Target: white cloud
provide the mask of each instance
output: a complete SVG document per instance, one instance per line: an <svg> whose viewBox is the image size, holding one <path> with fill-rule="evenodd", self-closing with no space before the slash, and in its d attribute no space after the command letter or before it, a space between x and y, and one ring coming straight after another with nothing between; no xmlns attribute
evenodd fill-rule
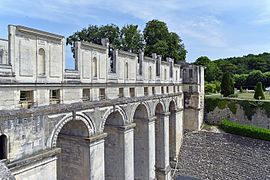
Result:
<svg viewBox="0 0 270 180"><path fill-rule="evenodd" d="M67 22L79 27L84 26L91 22L96 22L98 23L105 22L104 18L113 19L114 13L123 15L125 19L132 17L139 19L143 22L153 19L159 19L167 22L171 31L177 32L184 40L185 44L192 44L192 47L187 47L189 52L193 54L192 50L200 48L211 49L219 49L229 53L230 49L237 49L236 45L228 43L228 22L225 22L224 15L236 15L232 18L239 18L237 13L247 13L252 15L250 21L257 25L264 25L270 23L270 0L261 0L257 1L251 0L228 0L224 1L210 0L136 0L48 0L37 0L33 1L25 0L18 0L14 1L6 0L1 0L0 7L0 14L9 14L15 16L20 16L56 22ZM229 36L237 38L238 32L232 32L236 34ZM117 17L118 22L122 20ZM106 15L111 16L106 18Z"/></svg>

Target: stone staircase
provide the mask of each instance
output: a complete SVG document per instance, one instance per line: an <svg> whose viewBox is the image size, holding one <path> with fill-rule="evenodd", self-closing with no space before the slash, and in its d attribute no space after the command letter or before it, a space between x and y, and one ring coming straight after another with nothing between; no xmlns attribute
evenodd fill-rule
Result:
<svg viewBox="0 0 270 180"><path fill-rule="evenodd" d="M258 179L263 180L270 179L270 142L266 141L258 140L240 136L223 133L218 133L201 131L199 132L190 132L185 134L179 157L178 163L171 163L172 169L175 169L175 177L179 177L176 179L182 179L179 176L191 177L201 179L223 179L221 180L230 179L228 180L237 179L245 180L248 179Z"/></svg>

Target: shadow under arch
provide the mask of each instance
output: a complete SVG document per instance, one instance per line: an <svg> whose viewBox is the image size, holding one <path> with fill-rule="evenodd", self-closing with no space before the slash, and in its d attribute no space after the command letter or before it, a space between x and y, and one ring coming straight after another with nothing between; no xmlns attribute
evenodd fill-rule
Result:
<svg viewBox="0 0 270 180"><path fill-rule="evenodd" d="M145 104L139 104L136 108L133 117L133 122L137 124L134 130L134 179L155 179L155 171L154 162L153 162L151 157L155 155L151 151L151 146L155 146L152 144L151 140L153 141L154 135L154 123L153 119L150 119L150 113Z"/></svg>
<svg viewBox="0 0 270 180"><path fill-rule="evenodd" d="M103 125L104 129L103 131L108 134L105 140L105 179L125 179L125 161L125 157L127 148L126 144L127 142L126 138L126 134L124 133L125 129L121 127L125 126L126 118L125 113L122 108L117 107L119 108L111 109L108 111L106 111L110 113L105 113Z"/></svg>
<svg viewBox="0 0 270 180"><path fill-rule="evenodd" d="M158 103L155 108L155 114L156 118L155 127L155 160L156 174L156 178L159 179L166 179L167 173L163 172L167 169L171 169L169 167L169 130L168 113L165 113L165 109L164 104L160 103Z"/></svg>
<svg viewBox="0 0 270 180"><path fill-rule="evenodd" d="M58 123L52 135L51 143L51 147L61 148L61 153L57 155L57 179L81 179L90 178L90 153L89 146L90 142L85 139L91 136L95 133L95 127L91 120L86 115L82 114L71 115L69 114L60 121Z"/></svg>
<svg viewBox="0 0 270 180"><path fill-rule="evenodd" d="M104 131L105 125L108 124L114 123L112 124L122 126L126 124L127 120L127 116L125 111L119 106L115 106L117 107L113 107L106 111L103 116L103 121L100 126L101 131ZM107 117L114 115L118 114L118 112L121 117L119 117L112 122L108 122L108 123L107 122L108 119L111 119L111 117L109 118Z"/></svg>
<svg viewBox="0 0 270 180"><path fill-rule="evenodd" d="M169 113L170 111L169 122L169 154L170 160L176 160L177 154L176 155L177 150L174 148L176 148L177 136L177 129L176 108L176 104L174 100L171 100L169 104ZM179 139L181 135L179 134L178 133L179 137L178 137Z"/></svg>

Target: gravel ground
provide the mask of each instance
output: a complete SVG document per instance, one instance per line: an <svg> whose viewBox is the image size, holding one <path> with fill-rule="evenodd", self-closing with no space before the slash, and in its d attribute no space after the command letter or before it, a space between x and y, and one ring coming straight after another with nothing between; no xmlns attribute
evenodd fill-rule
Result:
<svg viewBox="0 0 270 180"><path fill-rule="evenodd" d="M257 179L262 180L270 179L270 142L261 140L257 140L245 137L230 134L209 132L201 131L202 132L188 133L185 134L175 174L177 176L190 177L201 179L220 179L224 180L226 179L231 180L235 179L246 180L248 179L253 180ZM172 167L176 166L172 163ZM180 177L176 179L181 179Z"/></svg>

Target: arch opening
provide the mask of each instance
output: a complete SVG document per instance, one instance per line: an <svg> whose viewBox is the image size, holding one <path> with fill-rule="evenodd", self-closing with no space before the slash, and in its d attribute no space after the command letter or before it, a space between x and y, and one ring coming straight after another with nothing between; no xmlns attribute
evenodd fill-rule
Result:
<svg viewBox="0 0 270 180"><path fill-rule="evenodd" d="M89 144L84 139L90 136L88 129L86 125L83 121L75 119L67 122L62 128L58 135L57 140L56 147L61 148L61 152L58 156L57 163L57 179L61 180L64 179L89 179L90 172L90 157Z"/></svg>
<svg viewBox="0 0 270 180"><path fill-rule="evenodd" d="M162 115L164 112L163 107L161 103L159 103L156 105L155 112L156 119L155 126L155 165L157 169L162 169L163 165L164 158L161 157L164 155L164 145L165 147L164 140L164 135L165 137L164 130L164 119Z"/></svg>
<svg viewBox="0 0 270 180"><path fill-rule="evenodd" d="M136 109L133 118L135 124L136 122L136 126L134 130L134 179L145 179L149 177L149 173L151 173L149 158L149 156L153 156L153 154L149 154L149 141L148 134L149 136L148 119L149 117L146 106L142 104L140 104ZM152 170L154 170L154 167L152 167Z"/></svg>
<svg viewBox="0 0 270 180"><path fill-rule="evenodd" d="M7 159L7 139L6 135L1 135L0 138L0 160L5 159Z"/></svg>
<svg viewBox="0 0 270 180"><path fill-rule="evenodd" d="M109 115L106 119L105 125L104 128L104 132L108 134L105 140L105 179L123 179L124 173L123 174L124 166L124 143L123 134L119 128L119 126L120 126L124 125L124 121L122 116L119 111L115 111L110 114Z"/></svg>

